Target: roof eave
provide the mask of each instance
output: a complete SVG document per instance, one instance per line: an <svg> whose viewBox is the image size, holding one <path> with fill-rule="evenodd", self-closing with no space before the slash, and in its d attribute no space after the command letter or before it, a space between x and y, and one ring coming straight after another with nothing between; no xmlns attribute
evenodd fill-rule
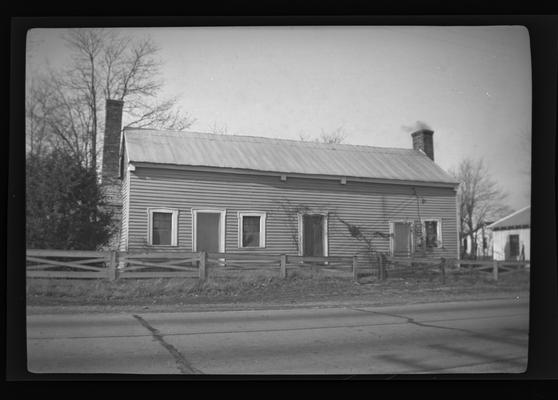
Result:
<svg viewBox="0 0 558 400"><path fill-rule="evenodd" d="M517 225L501 226L490 228L493 231L514 230L527 229L530 229L530 224L519 224Z"/></svg>
<svg viewBox="0 0 558 400"><path fill-rule="evenodd" d="M486 227L491 229L499 227L498 225L510 218L524 211L529 208L530 208L530 204L529 206L524 207L512 213L501 218L490 225ZM506 225L501 225L504 226Z"/></svg>
<svg viewBox="0 0 558 400"><path fill-rule="evenodd" d="M192 171L213 172L237 174L252 175L275 176L279 177L283 175L290 177L313 179L336 180L344 178L348 181L390 184L413 186L440 187L444 187L456 189L460 184L457 182L426 181L365 177L360 177L339 175L310 174L287 172L289 171L271 171L217 167L156 163L130 160L128 162L138 167L163 169L186 170Z"/></svg>

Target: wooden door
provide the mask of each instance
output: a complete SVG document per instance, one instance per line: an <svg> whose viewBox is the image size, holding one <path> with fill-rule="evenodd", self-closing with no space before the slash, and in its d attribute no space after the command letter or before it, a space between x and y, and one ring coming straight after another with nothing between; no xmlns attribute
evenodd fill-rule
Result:
<svg viewBox="0 0 558 400"><path fill-rule="evenodd" d="M214 253L219 253L220 235L220 213L209 213L197 212L196 233L196 250Z"/></svg>
<svg viewBox="0 0 558 400"><path fill-rule="evenodd" d="M324 215L303 215L303 256L325 256L324 249Z"/></svg>
<svg viewBox="0 0 558 400"><path fill-rule="evenodd" d="M508 235L508 245L509 243L508 257L505 259L514 260L518 260L520 254L520 250L519 235L517 234L511 234L513 235Z"/></svg>
<svg viewBox="0 0 558 400"><path fill-rule="evenodd" d="M411 253L411 224L404 222L393 222L393 256L409 256Z"/></svg>

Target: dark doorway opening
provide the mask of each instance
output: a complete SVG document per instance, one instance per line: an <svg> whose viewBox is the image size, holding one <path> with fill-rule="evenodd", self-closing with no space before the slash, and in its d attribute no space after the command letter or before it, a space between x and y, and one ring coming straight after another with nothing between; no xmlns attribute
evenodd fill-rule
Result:
<svg viewBox="0 0 558 400"><path fill-rule="evenodd" d="M324 215L314 214L309 214L307 215L303 215L303 256L316 257L320 257L325 256L324 236L325 224L325 219Z"/></svg>
<svg viewBox="0 0 558 400"><path fill-rule="evenodd" d="M220 213L211 213L197 212L196 231L196 251L203 251L213 253L219 253L220 235Z"/></svg>

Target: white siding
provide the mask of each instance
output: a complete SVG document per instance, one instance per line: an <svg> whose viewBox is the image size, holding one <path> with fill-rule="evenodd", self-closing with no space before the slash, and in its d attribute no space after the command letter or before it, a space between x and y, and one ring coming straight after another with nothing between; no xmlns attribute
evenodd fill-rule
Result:
<svg viewBox="0 0 558 400"><path fill-rule="evenodd" d="M347 226L339 218L351 224L360 226L372 238L375 250L389 252L389 221L405 219L415 221L419 218L439 218L442 223L443 248L434 249L432 256L457 257L456 197L453 189L420 187L415 188L422 201L418 202L411 186L356 182L349 181L345 184L331 180L288 178L286 182L281 182L280 177L169 170L137 167L135 171L130 173L130 207L128 216L128 250L161 250L147 246L147 207L169 207L178 209L178 251L192 251L192 208L205 208L226 209L226 231L225 248L227 252L244 251L238 248L238 211L262 211L267 213L266 248L254 249L250 251L295 255L299 254L295 238L298 234L296 213L288 212L280 204L287 202L296 207L307 206L313 212L329 214L328 224L329 256L349 256L366 249L364 243L350 236Z"/></svg>
<svg viewBox="0 0 558 400"><path fill-rule="evenodd" d="M509 235L519 235L519 248L521 253L522 246L524 246L525 258L526 260L530 260L530 228L524 228L522 229L498 230L493 231L493 255L495 260L504 260L509 258Z"/></svg>
<svg viewBox="0 0 558 400"><path fill-rule="evenodd" d="M122 169L123 177L122 175L121 197L122 201L121 224L121 228L119 244L119 251L128 251L128 238L129 206L129 202L130 198L129 195L130 173L128 170L128 162L124 151L124 156L123 160Z"/></svg>

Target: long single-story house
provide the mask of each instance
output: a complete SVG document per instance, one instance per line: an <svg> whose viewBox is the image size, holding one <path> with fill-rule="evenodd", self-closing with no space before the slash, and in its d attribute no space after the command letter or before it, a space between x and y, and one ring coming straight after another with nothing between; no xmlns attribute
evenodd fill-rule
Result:
<svg viewBox="0 0 558 400"><path fill-rule="evenodd" d="M496 260L530 260L530 205L519 210L504 217L487 227L492 230L493 246L493 258Z"/></svg>
<svg viewBox="0 0 558 400"><path fill-rule="evenodd" d="M456 194L458 184L434 162L433 131L422 130L412 133L412 148L407 149L307 142L259 137L145 129L121 129L122 101L108 100L103 156L103 184L113 206L120 231L112 245L123 251L197 251L239 253L260 253L314 256L349 256L371 250L398 255L420 254L435 257L457 258L459 251Z"/></svg>

